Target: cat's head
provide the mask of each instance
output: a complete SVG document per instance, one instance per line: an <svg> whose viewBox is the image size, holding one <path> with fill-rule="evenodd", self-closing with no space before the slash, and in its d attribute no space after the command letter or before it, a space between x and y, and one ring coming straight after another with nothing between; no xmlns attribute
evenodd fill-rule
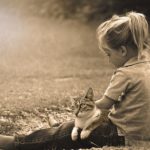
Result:
<svg viewBox="0 0 150 150"><path fill-rule="evenodd" d="M94 109L95 107L95 103L93 99L94 95L93 90L92 88L89 88L85 95L86 96L75 98L73 98L73 104L75 112L75 114L77 117L81 114L88 112Z"/></svg>

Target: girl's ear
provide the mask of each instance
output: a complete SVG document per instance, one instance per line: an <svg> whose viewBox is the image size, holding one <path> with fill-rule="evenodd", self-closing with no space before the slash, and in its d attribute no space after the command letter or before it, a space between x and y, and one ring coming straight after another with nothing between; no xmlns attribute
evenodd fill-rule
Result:
<svg viewBox="0 0 150 150"><path fill-rule="evenodd" d="M93 100L94 95L93 91L94 90L90 87L87 92L85 98L89 98L89 99Z"/></svg>
<svg viewBox="0 0 150 150"><path fill-rule="evenodd" d="M121 54L123 57L127 55L127 48L125 46L121 46L120 53L121 51Z"/></svg>

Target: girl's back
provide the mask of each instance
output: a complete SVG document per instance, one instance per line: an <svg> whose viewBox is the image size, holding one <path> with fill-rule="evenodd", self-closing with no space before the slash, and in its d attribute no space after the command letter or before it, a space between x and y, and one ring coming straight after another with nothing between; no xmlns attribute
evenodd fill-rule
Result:
<svg viewBox="0 0 150 150"><path fill-rule="evenodd" d="M124 65L124 66L118 69L117 70L112 78L111 83L107 90L106 89L105 95L112 98L117 100L118 101L114 106L109 115L109 117L118 127L119 133L123 133L127 136L128 136L140 139L145 139L150 136L150 131L149 127L150 121L150 61L144 60L139 60L138 61L136 57L131 59Z"/></svg>

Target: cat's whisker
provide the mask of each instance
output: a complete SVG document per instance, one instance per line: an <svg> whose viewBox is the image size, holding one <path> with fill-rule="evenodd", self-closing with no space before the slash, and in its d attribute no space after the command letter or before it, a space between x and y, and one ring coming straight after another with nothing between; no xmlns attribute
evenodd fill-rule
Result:
<svg viewBox="0 0 150 150"><path fill-rule="evenodd" d="M90 143L96 147L100 147L98 145L91 141L89 141Z"/></svg>

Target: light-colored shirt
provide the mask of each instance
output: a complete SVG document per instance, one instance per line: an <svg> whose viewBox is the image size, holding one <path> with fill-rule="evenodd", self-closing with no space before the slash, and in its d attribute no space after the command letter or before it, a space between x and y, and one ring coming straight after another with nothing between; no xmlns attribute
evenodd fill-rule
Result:
<svg viewBox="0 0 150 150"><path fill-rule="evenodd" d="M108 87L106 90L104 95L114 100L116 102L115 103L111 109L108 117L109 117L112 122L117 126L118 130L121 135L125 135L127 137L132 137L138 139L150 139L150 61L141 60L137 60L137 58L132 58L127 62L125 63L123 67L118 68L112 77L112 78Z"/></svg>

